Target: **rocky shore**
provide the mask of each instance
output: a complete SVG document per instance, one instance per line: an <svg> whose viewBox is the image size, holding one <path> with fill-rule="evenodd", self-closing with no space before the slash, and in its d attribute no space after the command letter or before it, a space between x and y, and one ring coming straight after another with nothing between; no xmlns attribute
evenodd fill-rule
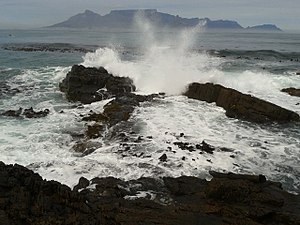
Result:
<svg viewBox="0 0 300 225"><path fill-rule="evenodd" d="M37 174L19 165L6 165L0 161L0 224L13 225L23 225L28 224L33 225L90 224L88 225L105 224L131 225L136 224L162 224L166 225L183 224L205 224L209 225L232 224L258 225L263 224L278 225L276 224L296 225L300 224L300 196L290 194L282 190L280 183L268 181L263 175L256 176L252 175L225 174L214 172L210 172L213 177L211 181L202 180L195 177L184 177L173 178L169 177L157 178L141 178L137 180L125 181L111 177L103 178L95 178L90 181L82 177L73 190L66 186L55 181L45 181Z"/></svg>
<svg viewBox="0 0 300 225"><path fill-rule="evenodd" d="M196 83L191 83L184 94L190 98L196 99L210 103L215 103L226 110L226 115L230 117L242 119L259 123L268 122L284 122L299 121L300 119L298 114L289 110L283 108L274 104L257 98L253 96L244 94L236 90L229 88L227 88L221 85L209 83L204 84Z"/></svg>
<svg viewBox="0 0 300 225"><path fill-rule="evenodd" d="M20 165L6 165L0 161L0 224L14 225L87 224L91 225L98 224L126 225L149 224L177 225L181 224L238 225L260 225L264 224L273 225L281 224L296 225L300 224L300 196L289 193L282 189L281 184L267 180L265 176L227 173L221 173L210 171L211 181L193 177L182 176L177 178L167 177L161 177L153 178L145 177L135 180L126 181L111 177L88 179L82 177L73 189L55 181L46 181L39 175ZM133 137L120 132L117 127L121 124L127 122L133 112L142 103L166 97L163 92L146 96L135 94L136 87L131 79L127 77L117 77L111 74L104 68L87 68L83 66L75 65L59 85L60 90L65 93L67 100L87 104L112 98L103 108L102 112L95 112L91 111L80 118L85 124L84 134L73 147L74 152L80 152L84 156L91 153L102 145L96 141L98 137L105 137L107 129L114 130L109 134L121 139L125 150L132 148L126 142ZM258 123L272 122L287 123L294 123L299 121L299 114L271 103L223 86L209 83L205 84L193 83L188 86L184 95L191 98L213 103L225 109L227 116ZM184 151L197 151L201 154L213 154L216 149L231 152L231 149L212 146L204 141L194 144L184 141L178 141L171 143ZM5 116L36 118L47 116L50 110L35 111L31 108L23 110L10 110L1 114ZM152 137L140 137L134 137L134 142L138 142ZM159 158L160 162L165 162L169 159L165 153ZM184 137L184 133L180 133L179 137Z"/></svg>

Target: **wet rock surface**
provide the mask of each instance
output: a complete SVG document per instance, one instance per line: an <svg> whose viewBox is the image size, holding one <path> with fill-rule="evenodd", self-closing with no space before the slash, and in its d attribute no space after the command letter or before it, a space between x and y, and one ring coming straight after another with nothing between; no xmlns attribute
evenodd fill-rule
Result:
<svg viewBox="0 0 300 225"><path fill-rule="evenodd" d="M74 65L71 70L63 81L59 85L61 91L66 93L66 96L69 101L79 101L85 104L88 104L94 102L99 101L110 98L116 96L122 95L129 92L135 91L135 87L132 80L126 77L117 77L110 74L103 67L97 68L86 68L80 65Z"/></svg>
<svg viewBox="0 0 300 225"><path fill-rule="evenodd" d="M285 92L292 96L295 96L300 97L300 89L295 88L291 87L290 88L286 88L281 90L283 92Z"/></svg>
<svg viewBox="0 0 300 225"><path fill-rule="evenodd" d="M211 225L226 224L236 224L257 225L262 224L275 225L279 224L296 225L300 224L300 196L290 194L282 190L280 184L269 181L263 176L228 174L211 172L213 179L208 181L193 177L181 177L175 178L165 177L160 179L148 178L142 178L135 180L125 181L111 177L103 178L95 178L90 181L82 177L72 191L69 187L56 182L44 180L37 174L19 165L6 165L0 161L0 224L14 225L18 224L42 224L46 225L61 224L119 224L166 224L207 224Z"/></svg>
<svg viewBox="0 0 300 225"><path fill-rule="evenodd" d="M224 108L228 117L237 118L255 122L260 123L272 121L278 122L282 122L299 121L300 119L298 114L289 110L283 108L274 104L257 98L250 95L247 95L233 89L224 87L220 85L216 84L208 83L204 84L196 83L191 83L184 95L190 98L196 99L210 103L215 102L217 106Z"/></svg>
<svg viewBox="0 0 300 225"><path fill-rule="evenodd" d="M20 108L17 110L8 110L2 113L1 115L5 116L14 117L18 117L35 118L40 118L45 117L50 113L49 109L45 109L40 111L34 111L32 107L27 109Z"/></svg>
<svg viewBox="0 0 300 225"><path fill-rule="evenodd" d="M105 105L102 113L96 113L92 111L90 113L83 116L82 121L87 122L85 132L85 137L74 145L73 148L76 152L81 152L85 155L87 153L91 153L95 151L94 147L90 148L90 139L96 139L100 137L104 138L108 132L109 129L112 128L109 133L110 133L110 138L114 138L120 133L119 128L117 125L121 123L127 122L135 108L141 105L139 104L146 101L151 101L156 98L160 98L162 96L158 94L147 95L145 96L132 93L125 93L121 96L117 96L116 98Z"/></svg>
<svg viewBox="0 0 300 225"><path fill-rule="evenodd" d="M79 101L85 104L103 100L114 97L116 97L105 105L103 112L97 113L92 111L86 115L82 115L82 121L87 122L86 126L84 138L76 142L73 148L76 153L82 152L83 156L92 152L95 151L95 142L91 142L90 139L95 139L105 136L105 132L110 128L120 123L128 120L135 108L140 105L140 103L147 101L151 101L155 98L164 96L165 93L148 95L138 95L130 92L135 91L135 87L132 80L130 78L122 77L117 77L110 74L102 67L98 68L86 68L82 66L75 65L67 75L65 79L59 85L61 91L66 93L66 95L69 101Z"/></svg>
<svg viewBox="0 0 300 225"><path fill-rule="evenodd" d="M126 93L121 96L116 97L115 99L111 101L107 104L104 107L103 115L108 118L108 122L110 126L116 125L118 123L123 121L127 121L130 117L135 108L136 107L140 105L140 103L147 101L151 101L155 98L159 97L161 96L157 94L147 95L139 95L132 93Z"/></svg>

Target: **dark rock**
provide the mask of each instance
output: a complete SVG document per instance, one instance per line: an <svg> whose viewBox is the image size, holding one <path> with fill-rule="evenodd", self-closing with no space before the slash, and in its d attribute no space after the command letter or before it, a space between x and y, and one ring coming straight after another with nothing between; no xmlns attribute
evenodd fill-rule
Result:
<svg viewBox="0 0 300 225"><path fill-rule="evenodd" d="M102 133L105 131L106 127L105 125L96 123L92 125L88 125L85 133L87 138L92 139L93 139L97 138L102 137Z"/></svg>
<svg viewBox="0 0 300 225"><path fill-rule="evenodd" d="M40 111L34 111L32 107L28 109L24 109L24 112L22 113L25 117L30 118L39 118L47 116L49 113L50 112L49 109L47 109Z"/></svg>
<svg viewBox="0 0 300 225"><path fill-rule="evenodd" d="M300 75L300 71L299 71L295 73L297 74L295 75Z"/></svg>
<svg viewBox="0 0 300 225"><path fill-rule="evenodd" d="M292 96L295 96L300 97L300 89L298 89L291 87L292 88L287 88L280 90L283 92L285 92Z"/></svg>
<svg viewBox="0 0 300 225"><path fill-rule="evenodd" d="M167 160L167 156L168 155L164 154L163 155L159 157L159 160L162 162L166 162Z"/></svg>
<svg viewBox="0 0 300 225"><path fill-rule="evenodd" d="M181 150L187 150L191 152L196 151L195 149L199 150L203 150L201 151L211 154L213 154L213 152L215 149L216 148L208 144L204 141L203 140L201 144L196 144L195 146L190 143L186 142L174 142L173 144L178 146Z"/></svg>
<svg viewBox="0 0 300 225"><path fill-rule="evenodd" d="M42 224L46 225L55 224L97 224L97 220L99 220L99 216L93 216L85 217L89 214L92 215L92 211L86 203L86 198L84 198L76 192L72 192L70 188L55 181L45 181L37 174L19 165L7 165L0 164L0 217L1 219L0 224L7 224L11 225L24 224L29 224L33 225ZM10 184L3 187L3 182Z"/></svg>
<svg viewBox="0 0 300 225"><path fill-rule="evenodd" d="M61 91L66 93L68 100L73 101L79 101L85 104L110 98L114 96L133 91L135 91L135 87L131 79L126 77L116 77L108 73L103 67L97 68L86 68L80 65L74 65L71 70L63 81L59 85Z"/></svg>
<svg viewBox="0 0 300 225"><path fill-rule="evenodd" d="M149 101L154 100L152 99L159 96L154 94L153 95L149 95L145 96L141 95L137 95L132 93L124 93L124 95L123 96L119 96L114 99L104 106L104 108L103 115L108 118L108 122L110 126L112 126L118 124L119 122L126 121L130 118L131 113L134 111L135 107L140 105L141 102Z"/></svg>
<svg viewBox="0 0 300 225"><path fill-rule="evenodd" d="M20 108L17 110L11 110L5 111L5 112L1 114L5 116L16 117L20 117L22 115L26 117L27 118L38 118L45 117L50 113L49 109L47 109L39 111L34 111L32 107L31 108L25 109Z"/></svg>
<svg viewBox="0 0 300 225"><path fill-rule="evenodd" d="M5 116L15 117L19 117L21 114L23 110L24 109L20 108L17 110L10 110L6 111L3 113L1 114Z"/></svg>
<svg viewBox="0 0 300 225"><path fill-rule="evenodd" d="M94 113L87 115L82 118L82 121L91 121L100 122L104 122L108 120L108 118L102 113Z"/></svg>
<svg viewBox="0 0 300 225"><path fill-rule="evenodd" d="M300 221L300 196L291 194L284 191L276 183L268 181L257 176L230 174L212 173L214 176L212 180L208 181L193 177L186 176L175 178L166 177L162 179L145 178L129 181L125 181L111 177L103 178L95 178L90 181L84 178L80 178L79 183L75 186L73 191L68 187L57 182L44 180L37 174L19 165L6 165L0 161L0 223L12 225L27 224L34 225L71 224L78 225L82 224L95 225L101 224L122 225L136 224L193 225L199 224L208 225L234 224L257 225L298 225ZM138 197L142 192L154 193L156 195L146 194L144 198ZM94 190L86 189L90 184L95 186Z"/></svg>
<svg viewBox="0 0 300 225"><path fill-rule="evenodd" d="M74 186L73 190L76 191L80 191L78 190L83 189L89 186L90 183L89 180L83 177L82 176L79 180L78 184Z"/></svg>
<svg viewBox="0 0 300 225"><path fill-rule="evenodd" d="M260 123L270 121L284 122L295 121L299 121L299 115L296 113L286 109L280 107L274 104L240 92L233 89L210 83L203 84L197 83L193 83L189 85L188 90L183 94L190 98L196 99L210 103L215 102L217 106L224 108L228 117L238 118Z"/></svg>
<svg viewBox="0 0 300 225"><path fill-rule="evenodd" d="M81 156L85 156L90 154L94 152L97 149L101 147L102 147L102 143L93 141L91 140L81 140L77 142L76 143L72 148L76 153L81 153Z"/></svg>
<svg viewBox="0 0 300 225"><path fill-rule="evenodd" d="M212 154L214 153L212 152L216 149L215 148L208 144L204 141L203 140L200 146L200 149L207 153Z"/></svg>

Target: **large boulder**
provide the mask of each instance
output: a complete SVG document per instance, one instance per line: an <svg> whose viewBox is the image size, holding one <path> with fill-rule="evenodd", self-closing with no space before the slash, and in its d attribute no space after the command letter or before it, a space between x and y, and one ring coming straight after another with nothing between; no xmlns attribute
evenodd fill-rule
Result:
<svg viewBox="0 0 300 225"><path fill-rule="evenodd" d="M292 96L295 96L300 97L300 89L295 88L291 87L289 88L285 88L280 91L285 92Z"/></svg>
<svg viewBox="0 0 300 225"><path fill-rule="evenodd" d="M227 88L221 85L209 83L203 84L197 83L193 83L189 85L187 91L183 94L190 98L196 99L210 103L215 102L217 106L224 108L228 117L239 118L260 123L265 122L271 121L282 122L299 121L299 115L296 113L289 110L283 108L274 104L240 92L231 88Z"/></svg>
<svg viewBox="0 0 300 225"><path fill-rule="evenodd" d="M34 225L78 225L82 224L95 225L102 224L116 225L145 224L183 225L187 224L192 225L200 224L207 225L226 225L233 224L260 225L264 224L269 225L300 225L300 196L288 193L281 189L280 184L268 181L264 176L211 173L213 179L208 181L193 177L184 176L176 178L165 177L161 179L149 178L142 178L135 180L125 181L111 177L101 178L95 178L90 181L82 177L73 190L59 182L43 180L39 175L19 165L6 165L0 161L0 224L11 225L29 224Z"/></svg>
<svg viewBox="0 0 300 225"><path fill-rule="evenodd" d="M118 77L108 73L103 67L97 68L87 68L81 65L74 65L71 70L66 76L66 77L59 85L61 91L66 93L67 99L71 101L79 101L86 104L120 95L130 92L135 91L135 87L132 80L127 77Z"/></svg>

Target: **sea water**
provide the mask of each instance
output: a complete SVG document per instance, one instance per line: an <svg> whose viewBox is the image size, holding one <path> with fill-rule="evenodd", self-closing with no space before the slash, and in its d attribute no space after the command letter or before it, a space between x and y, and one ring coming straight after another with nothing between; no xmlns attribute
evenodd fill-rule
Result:
<svg viewBox="0 0 300 225"><path fill-rule="evenodd" d="M17 93L2 90L0 98L1 113L6 110L32 107L36 110L49 109L50 113L46 118L31 119L0 116L0 160L6 163L18 163L38 172L43 178L56 180L73 187L81 176L88 178L113 176L125 179L133 179L145 176L153 177L191 175L209 179L208 170L266 175L268 179L281 182L286 190L300 194L300 123L278 124L274 123L262 125L225 117L224 109L215 105L187 98L181 95L190 82L209 82L218 83L258 97L294 111L300 114L300 99L281 92L282 88L293 87L300 88L300 76L295 74L300 70L300 35L287 33L252 33L208 32L196 30L190 30L167 32L158 32L146 26L138 32L106 32L86 30L0 30L0 87L9 86L9 90L18 89ZM74 64L97 67L103 66L114 75L131 77L136 85L138 93L144 94L166 92L166 98L144 103L135 109L128 123L121 130L128 133L134 131L136 136L153 137L138 143L130 143L136 147L130 151L120 153L120 141L111 137L98 138L102 146L89 155L83 156L71 149L75 142L74 136L83 132L85 125L80 116L90 111L101 112L108 100L82 106L78 103L68 102L63 94L59 90L58 85ZM196 152L183 151L171 143L177 141L188 142L194 144L204 141L218 148L213 154L200 154ZM165 153L168 158L167 162L160 162L159 157ZM220 151L224 147L231 151ZM28 47L37 49L29 51Z"/></svg>

